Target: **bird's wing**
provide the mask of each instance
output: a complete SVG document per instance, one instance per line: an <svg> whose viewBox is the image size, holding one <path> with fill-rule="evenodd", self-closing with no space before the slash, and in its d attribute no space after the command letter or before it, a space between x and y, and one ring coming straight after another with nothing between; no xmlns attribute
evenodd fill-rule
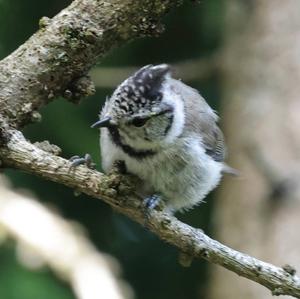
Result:
<svg viewBox="0 0 300 299"><path fill-rule="evenodd" d="M176 80L177 82L173 86L175 87L176 91L180 93L184 101L185 109L185 133L194 134L198 135L202 142L207 154L212 157L216 161L220 162L224 161L226 154L226 149L222 132L217 125L218 117L215 113L206 102L202 96L198 92L198 91L186 85L180 81Z"/></svg>
<svg viewBox="0 0 300 299"><path fill-rule="evenodd" d="M217 125L216 125L210 129L208 133L207 131L202 135L203 137L203 144L205 148L207 154L212 157L215 161L221 162L224 161L226 153L226 149L225 147L223 134Z"/></svg>

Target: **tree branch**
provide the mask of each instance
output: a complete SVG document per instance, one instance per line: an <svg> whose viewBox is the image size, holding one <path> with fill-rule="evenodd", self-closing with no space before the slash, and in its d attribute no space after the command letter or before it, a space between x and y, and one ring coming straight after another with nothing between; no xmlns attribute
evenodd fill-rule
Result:
<svg viewBox="0 0 300 299"><path fill-rule="evenodd" d="M62 95L76 102L80 96L89 95L93 89L90 85L85 83L83 89L80 78L84 77L92 66L111 49L134 38L157 35L162 31L163 27L160 22L160 18L172 8L180 4L183 0L146 0L142 1L128 0L112 0L108 1L90 0L74 0L70 6L63 10L52 19L44 18L40 19L40 30L8 57L0 62L0 110L7 123L17 127L40 118L36 111L42 106L50 102L55 97Z"/></svg>
<svg viewBox="0 0 300 299"><path fill-rule="evenodd" d="M89 195L93 197L102 199L117 211L126 215L144 226L145 221L142 203L141 199L134 193L134 186L136 179L129 176L122 176L116 173L109 175L105 175L97 171L88 169L84 166L73 168L68 160L62 158L41 150L24 139L23 135L19 131L10 130L8 133L8 141L5 147L0 148L0 155L5 166L14 167L62 184ZM300 280L292 271L274 266L232 249L210 238L200 230L183 223L164 212L154 210L147 222L147 226L154 233L162 239L175 246L181 251L193 257L203 258L210 262L220 265L240 275L256 282L266 287L271 290L273 295L290 295L300 299Z"/></svg>
<svg viewBox="0 0 300 299"><path fill-rule="evenodd" d="M209 57L192 59L179 62L172 65L172 67L179 76L183 81L204 80L220 69L220 58L222 55L222 53L216 53ZM105 88L114 88L127 78L134 72L139 68L137 67L97 67L92 70L90 74L96 87Z"/></svg>

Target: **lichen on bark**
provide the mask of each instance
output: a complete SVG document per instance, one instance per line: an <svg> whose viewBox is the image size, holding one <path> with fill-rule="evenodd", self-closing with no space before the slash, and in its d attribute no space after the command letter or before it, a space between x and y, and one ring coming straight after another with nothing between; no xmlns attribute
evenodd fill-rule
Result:
<svg viewBox="0 0 300 299"><path fill-rule="evenodd" d="M95 0L74 0L70 6L51 19L43 17L39 23L41 29L9 56L0 62L0 110L2 115L11 126L20 128L34 119L32 113L58 96L63 96L70 85L84 76L97 61L109 52L109 50L134 38L150 35L156 35L161 32L160 18L170 9L179 5L182 1L167 1L150 0L146 1L122 0L99 1Z"/></svg>

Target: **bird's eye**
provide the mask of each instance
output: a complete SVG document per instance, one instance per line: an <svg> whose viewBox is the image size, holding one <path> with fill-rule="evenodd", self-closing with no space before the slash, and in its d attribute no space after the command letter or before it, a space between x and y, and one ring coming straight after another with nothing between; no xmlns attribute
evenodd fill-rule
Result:
<svg viewBox="0 0 300 299"><path fill-rule="evenodd" d="M139 117L135 118L132 120L132 125L134 125L136 127L140 127L144 126L149 119L147 118L137 118Z"/></svg>

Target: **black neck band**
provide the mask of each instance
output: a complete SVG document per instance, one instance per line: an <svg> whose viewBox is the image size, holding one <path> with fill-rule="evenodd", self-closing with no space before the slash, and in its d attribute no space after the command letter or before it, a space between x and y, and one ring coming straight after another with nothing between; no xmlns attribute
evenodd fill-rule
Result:
<svg viewBox="0 0 300 299"><path fill-rule="evenodd" d="M152 150L136 150L130 146L122 143L118 129L115 127L109 127L108 130L109 130L111 139L115 145L121 148L122 148L123 151L131 157L138 159L143 159L152 156L156 154L156 152Z"/></svg>

